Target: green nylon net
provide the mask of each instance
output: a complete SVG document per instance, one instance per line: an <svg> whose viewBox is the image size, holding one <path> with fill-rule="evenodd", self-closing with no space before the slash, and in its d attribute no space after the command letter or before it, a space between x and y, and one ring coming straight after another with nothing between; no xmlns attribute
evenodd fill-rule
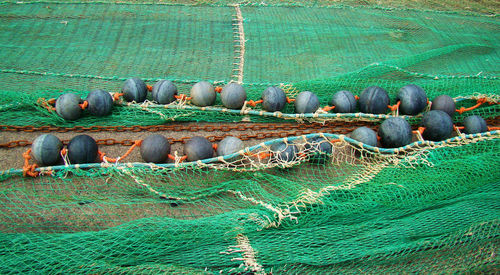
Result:
<svg viewBox="0 0 500 275"><path fill-rule="evenodd" d="M189 94L190 86L199 80L207 80L219 85L232 81L241 81L245 86L249 99L257 100L266 87L282 83L291 85L294 91L310 90L319 95L322 107L327 105L333 93L341 89L347 89L359 95L366 86L379 85L388 91L394 104L398 89L409 83L420 85L425 89L430 100L442 94L469 99L459 102L458 106L472 106L476 102L471 97L481 95L489 98L491 103L498 103L499 23L496 17L458 13L341 6L326 7L236 6L209 6L66 3L43 2L26 4L3 3L0 15L2 50L0 54L0 94L4 100L0 106L0 118L14 125L54 125L71 127L77 125L150 125L171 121L251 121L256 122L283 121L282 117L255 115L242 115L238 110L223 113L218 110L180 109L175 106L157 108L152 112L143 108L117 106L111 117L99 118L87 115L76 121L65 121L37 104L37 99L56 97L64 92L74 92L85 98L88 91L99 88L112 92L119 92L125 79L135 76L142 78L152 85L157 80L166 78L174 81L179 87L179 92ZM487 117L498 116L498 104L486 105L473 113ZM294 110L291 104L282 112L292 114ZM215 105L221 107L219 98Z"/></svg>
<svg viewBox="0 0 500 275"><path fill-rule="evenodd" d="M17 169L0 172L0 273L147 273L209 274L410 273L498 272L499 225L500 133L493 131L475 135L463 135L438 143L420 141L396 150L375 149L334 134L312 134L326 138L335 150L318 160L310 140L300 137L284 140L299 147L299 158L287 162L274 158L270 143L259 144L233 156L195 163L161 165L104 163L80 167L71 165L46 168L39 178L23 178ZM41 105L40 98L50 99L69 91L85 97L94 88L118 93L125 79L139 76L151 85L159 79L173 79L181 93L189 94L190 86L203 79L218 85L240 80L247 91L248 99L257 100L266 86L281 85L292 99L301 90L315 91L324 107L336 90L347 89L358 95L368 86L377 85L388 90L393 104L400 87L412 83L422 86L431 100L442 93L455 97L458 107L471 107L480 97L488 100L477 109L453 117L456 124L472 113L492 120L499 116L500 21L477 3L470 5L477 12L464 11L460 3L435 12L432 6L370 6L352 1L342 5L323 1L295 1L245 2L235 6L227 1L184 1L164 3L60 2L0 2L0 124L12 126L156 125L172 121L241 122L325 121L340 120L353 124L364 119L378 123L384 116L320 114L316 117L294 117L292 104L279 115L263 115L259 106L246 110L223 111L219 98L214 107L202 109L190 105L116 104L110 116L99 118L86 114L76 121L65 121ZM415 126L421 121L419 116L406 118ZM266 158L255 157L262 153L268 154Z"/></svg>

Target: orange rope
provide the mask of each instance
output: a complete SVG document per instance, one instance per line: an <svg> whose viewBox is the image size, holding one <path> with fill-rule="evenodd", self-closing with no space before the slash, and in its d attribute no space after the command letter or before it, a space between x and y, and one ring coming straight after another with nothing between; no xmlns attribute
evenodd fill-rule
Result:
<svg viewBox="0 0 500 275"><path fill-rule="evenodd" d="M464 126L457 126L453 125L454 130L458 130L456 129L463 130L464 128Z"/></svg>
<svg viewBox="0 0 500 275"><path fill-rule="evenodd" d="M114 101L118 101L120 98L120 97L124 95L124 93L114 93L113 95L113 99Z"/></svg>
<svg viewBox="0 0 500 275"><path fill-rule="evenodd" d="M251 100L247 101L247 105L249 105L253 107L256 107L256 105L262 103L263 101L262 99L260 100L255 101Z"/></svg>
<svg viewBox="0 0 500 275"><path fill-rule="evenodd" d="M456 110L459 114L462 114L464 112L476 109L477 108L481 105L486 102L487 99L485 98L479 98L481 99L477 99L477 104L473 106L468 108L462 107L461 108Z"/></svg>
<svg viewBox="0 0 500 275"><path fill-rule="evenodd" d="M212 148L216 151L218 147L218 144L214 143L213 145L212 143Z"/></svg>
<svg viewBox="0 0 500 275"><path fill-rule="evenodd" d="M335 106L325 106L322 110L327 112L332 110L335 109Z"/></svg>
<svg viewBox="0 0 500 275"><path fill-rule="evenodd" d="M261 152L254 155L260 160L267 158L272 156L272 154L267 152Z"/></svg>
<svg viewBox="0 0 500 275"><path fill-rule="evenodd" d="M39 98L37 101L37 103L42 105L45 108L50 111L54 111L57 109L53 106L51 105L55 104L56 99L52 98L52 99L47 100L44 98Z"/></svg>
<svg viewBox="0 0 500 275"><path fill-rule="evenodd" d="M360 96L356 95L354 96L356 100L359 100L359 97Z"/></svg>
<svg viewBox="0 0 500 275"><path fill-rule="evenodd" d="M174 95L175 98L181 100L190 100L193 98L191 97L186 97L188 96L184 94L180 94L178 95Z"/></svg>
<svg viewBox="0 0 500 275"><path fill-rule="evenodd" d="M168 154L168 158L174 161L177 160L174 158L176 157L170 154ZM180 162L182 162L187 159L187 155L184 155L186 156L182 156L180 159Z"/></svg>
<svg viewBox="0 0 500 275"><path fill-rule="evenodd" d="M215 92L220 93L222 92L222 87L218 86L216 87L215 88Z"/></svg>
<svg viewBox="0 0 500 275"><path fill-rule="evenodd" d="M392 105L388 105L388 108L392 111L397 111L401 103L401 101L398 101L397 104L390 106Z"/></svg>
<svg viewBox="0 0 500 275"><path fill-rule="evenodd" d="M79 104L80 108L83 110L87 108L88 106L88 101L85 100L82 104Z"/></svg>
<svg viewBox="0 0 500 275"><path fill-rule="evenodd" d="M299 153L298 152L298 156L301 158L306 158L307 156L307 154L303 152Z"/></svg>
<svg viewBox="0 0 500 275"><path fill-rule="evenodd" d="M291 103L295 101L295 99L291 99L288 97L286 97L286 99L287 103Z"/></svg>
<svg viewBox="0 0 500 275"><path fill-rule="evenodd" d="M142 144L142 140L136 140L133 145L129 148L125 154L119 158L121 160L126 158L136 147L141 145ZM109 162L115 162L119 159L117 159L106 157L104 152L98 151L99 157L101 161L103 161L105 160Z"/></svg>
<svg viewBox="0 0 500 275"><path fill-rule="evenodd" d="M146 85L148 91L151 92L153 88L154 87L150 85Z"/></svg>
<svg viewBox="0 0 500 275"><path fill-rule="evenodd" d="M500 127L487 127L488 129L488 131L500 130Z"/></svg>
<svg viewBox="0 0 500 275"><path fill-rule="evenodd" d="M38 167L37 164L33 164L31 165L30 166L29 161L31 158L31 154L30 156L31 150L31 148L24 153L23 154L24 161L23 172L23 176L26 176L37 177L39 174L40 173L34 170Z"/></svg>
<svg viewBox="0 0 500 275"><path fill-rule="evenodd" d="M424 127L418 127L417 131L422 135L426 128Z"/></svg>

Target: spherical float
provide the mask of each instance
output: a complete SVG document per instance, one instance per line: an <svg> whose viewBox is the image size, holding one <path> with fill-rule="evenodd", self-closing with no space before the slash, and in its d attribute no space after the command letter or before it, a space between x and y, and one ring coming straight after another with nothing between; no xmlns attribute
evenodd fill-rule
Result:
<svg viewBox="0 0 500 275"><path fill-rule="evenodd" d="M123 97L126 101L131 102L133 101L138 102L144 102L147 96L147 87L143 80L139 78L135 77L126 80L122 89Z"/></svg>
<svg viewBox="0 0 500 275"><path fill-rule="evenodd" d="M196 83L191 89L190 93L191 101L194 105L202 107L206 106L210 106L214 104L216 99L216 93L212 84L208 82L204 81L203 81Z"/></svg>
<svg viewBox="0 0 500 275"><path fill-rule="evenodd" d="M351 132L349 136L353 139L363 143L371 146L376 147L377 145L378 140L377 139L377 135L375 131L367 127L360 127Z"/></svg>
<svg viewBox="0 0 500 275"><path fill-rule="evenodd" d="M177 95L178 91L176 85L172 82L168 80L160 80L153 85L152 92L152 99L160 104L168 104L176 100L175 95Z"/></svg>
<svg viewBox="0 0 500 275"><path fill-rule="evenodd" d="M170 152L171 148L170 144L167 139L163 136L158 134L154 134L147 137L142 141L140 148L140 152L141 156L145 162L152 163L162 163L166 161Z"/></svg>
<svg viewBox="0 0 500 275"><path fill-rule="evenodd" d="M82 111L80 105L83 101L78 95L70 93L61 95L57 99L55 105L57 114L63 118L67 120L75 120L80 118Z"/></svg>
<svg viewBox="0 0 500 275"><path fill-rule="evenodd" d="M195 136L188 140L184 145L184 155L186 155L188 161L193 161L207 159L213 157L213 149L212 145L206 138L199 136Z"/></svg>
<svg viewBox="0 0 500 275"><path fill-rule="evenodd" d="M299 150L297 146L293 144L281 142L279 142L271 145L270 150L273 151L273 158L279 161L280 162L290 162L296 160Z"/></svg>
<svg viewBox="0 0 500 275"><path fill-rule="evenodd" d="M244 149L244 146L243 141L238 138L232 136L228 136L219 142L219 143L217 147L217 155L219 156L223 156L232 154Z"/></svg>
<svg viewBox="0 0 500 275"><path fill-rule="evenodd" d="M61 159L60 151L63 147L62 142L56 136L49 134L44 134L39 136L33 141L32 146L32 153L35 161L38 165L43 166L49 166L57 164Z"/></svg>
<svg viewBox="0 0 500 275"><path fill-rule="evenodd" d="M319 99L317 95L309 91L304 91L299 93L295 99L294 106L295 104L295 109L296 113L314 113L319 107Z"/></svg>
<svg viewBox="0 0 500 275"><path fill-rule="evenodd" d="M390 102L389 97L387 93L383 88L376 86L370 86L364 90L360 96L359 101L360 111L364 113L381 114L386 113Z"/></svg>
<svg viewBox="0 0 500 275"><path fill-rule="evenodd" d="M245 101L247 97L246 93L243 87L239 84L232 82L223 87L223 88L220 95L221 95L221 100L223 105L228 108L233 109L239 109L243 106Z"/></svg>
<svg viewBox="0 0 500 275"><path fill-rule="evenodd" d="M73 164L92 163L96 161L98 154L98 147L96 141L91 137L87 135L78 135L71 139L67 146L67 154L70 162Z"/></svg>
<svg viewBox="0 0 500 275"><path fill-rule="evenodd" d="M408 115L415 115L423 111L427 105L427 96L424 90L419 86L412 84L404 86L400 89L396 99L400 101L399 111L401 114Z"/></svg>
<svg viewBox="0 0 500 275"><path fill-rule="evenodd" d="M306 140L307 142L304 147L309 152L310 152L309 156L309 160L310 162L322 164L323 163L331 156L333 148L330 142L326 139L320 136L316 136L318 137L309 138Z"/></svg>
<svg viewBox="0 0 500 275"><path fill-rule="evenodd" d="M450 96L446 95L441 95L437 97L432 101L431 110L439 110L443 111L449 115L451 117L455 116L454 115L456 110L456 106L454 100Z"/></svg>
<svg viewBox="0 0 500 275"><path fill-rule="evenodd" d="M404 146L409 144L412 140L412 130L410 124L404 119L400 117L392 117L387 119L380 125L378 133L381 139L381 143L383 147L390 148L395 148Z"/></svg>
<svg viewBox="0 0 500 275"><path fill-rule="evenodd" d="M341 90L334 94L329 104L336 107L332 110L335 112L340 113L354 113L356 109L356 105L357 103L354 95L349 91L345 90Z"/></svg>
<svg viewBox="0 0 500 275"><path fill-rule="evenodd" d="M448 138L451 136L453 129L453 123L451 118L446 112L439 110L432 110L424 114L422 121L422 126L426 128L422 134L422 137L427 140L436 141L440 141Z"/></svg>
<svg viewBox="0 0 500 275"><path fill-rule="evenodd" d="M473 115L464 119L463 123L464 127L464 132L467 134L472 134L486 132L488 129L486 122L483 118L477 115Z"/></svg>
<svg viewBox="0 0 500 275"><path fill-rule="evenodd" d="M284 107L287 101L286 100L286 96L284 92L281 88L274 86L272 86L263 91L262 96L262 108L267 111L272 112L281 111Z"/></svg>
<svg viewBox="0 0 500 275"><path fill-rule="evenodd" d="M113 106L113 99L111 95L107 92L103 90L98 89L90 92L87 97L88 106L87 109L90 113L96 116L104 116L109 114L110 113Z"/></svg>

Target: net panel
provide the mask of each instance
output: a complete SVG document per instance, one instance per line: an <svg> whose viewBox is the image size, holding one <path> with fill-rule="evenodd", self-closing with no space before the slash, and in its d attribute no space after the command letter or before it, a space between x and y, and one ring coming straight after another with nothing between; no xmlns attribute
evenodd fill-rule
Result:
<svg viewBox="0 0 500 275"><path fill-rule="evenodd" d="M242 80L248 95L248 99L257 100L264 89L270 85L293 84L292 97L299 91L310 90L318 94L322 105L327 105L333 93L340 89L347 89L358 95L367 86L378 85L388 90L393 102L399 88L409 83L414 83L424 87L430 99L442 94L458 97L470 97L480 94L495 99L498 94L498 36L494 34L498 26L497 18L430 11L389 10L367 7L336 6L332 8L225 6L141 5L101 3L45 3L3 3L0 19L3 31L0 38L5 50L1 52L0 75L1 92L5 104L0 107L2 119L14 125L127 125L134 124L150 125L172 120L183 121L249 121L259 122L280 121L277 117L239 115L197 109L141 111L119 108L111 118L86 117L77 121L64 121L36 105L40 97L56 97L65 92L73 92L85 97L90 90L102 88L111 92L119 92L124 80L133 76L141 77L151 84L162 78L171 79L177 84L181 93L189 94L190 86L199 80L208 80L219 86L233 80ZM481 110L487 118L499 115L495 107ZM288 106L283 112L293 114L293 106ZM14 108L20 102L25 105ZM220 98L215 104L221 106Z"/></svg>
<svg viewBox="0 0 500 275"><path fill-rule="evenodd" d="M402 150L381 152L344 137L328 134L317 134L264 143L240 153L207 163L188 163L180 165L104 166L98 165L91 169L71 166L54 167L52 175L30 179L6 173L2 177L1 201L4 210L1 219L2 268L4 272L24 272L35 270L42 272L148 272L163 271L224 273L241 272L354 272L360 269L365 272L430 271L429 262L434 270L460 271L471 270L491 270L497 262L495 255L498 244L498 197L499 137L497 131L482 135L464 136L438 143L417 143ZM299 147L298 158L291 160L280 159L270 147L279 141ZM319 154L313 137L323 137L334 147L330 154ZM268 157L256 158L264 152L272 154Z"/></svg>

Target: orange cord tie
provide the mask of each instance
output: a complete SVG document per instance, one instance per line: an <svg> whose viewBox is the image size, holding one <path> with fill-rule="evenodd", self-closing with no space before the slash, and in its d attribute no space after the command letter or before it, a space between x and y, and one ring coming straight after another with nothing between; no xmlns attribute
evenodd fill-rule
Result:
<svg viewBox="0 0 500 275"><path fill-rule="evenodd" d="M179 100L190 100L193 98L191 97L186 97L188 96L184 94L180 94L178 95L174 95L175 98Z"/></svg>
<svg viewBox="0 0 500 275"><path fill-rule="evenodd" d="M265 159L272 156L272 154L267 152L261 152L254 155L260 160Z"/></svg>
<svg viewBox="0 0 500 275"><path fill-rule="evenodd" d="M500 130L500 127L487 127L488 131Z"/></svg>
<svg viewBox="0 0 500 275"><path fill-rule="evenodd" d="M413 131L412 131L417 137L420 141L424 141L423 137L422 136L423 132L425 131L425 127L418 127L417 130Z"/></svg>
<svg viewBox="0 0 500 275"><path fill-rule="evenodd" d="M218 144L214 143L213 145L212 143L212 148L216 151L218 147Z"/></svg>
<svg viewBox="0 0 500 275"><path fill-rule="evenodd" d="M215 88L215 92L220 93L222 92L222 87L218 86L216 87Z"/></svg>
<svg viewBox="0 0 500 275"><path fill-rule="evenodd" d="M168 154L168 158L174 161L176 161L176 159L174 155ZM182 156L180 159L180 162L182 162L187 159L187 155L184 155L186 156Z"/></svg>
<svg viewBox="0 0 500 275"><path fill-rule="evenodd" d="M30 165L29 162L31 158L30 152L31 154L31 148L24 153L23 154L24 161L23 172L23 176L26 176L37 177L39 174L40 173L34 170L39 166L36 164L34 164Z"/></svg>
<svg viewBox="0 0 500 275"><path fill-rule="evenodd" d="M356 100L359 100L359 97L360 96L356 95L354 96Z"/></svg>
<svg viewBox="0 0 500 275"><path fill-rule="evenodd" d="M262 103L263 101L262 99L260 100L255 101L251 100L247 101L247 105L249 105L253 107L256 107L256 105Z"/></svg>
<svg viewBox="0 0 500 275"><path fill-rule="evenodd" d="M113 95L113 99L114 101L118 101L120 98L120 97L124 95L124 93L114 93Z"/></svg>
<svg viewBox="0 0 500 275"><path fill-rule="evenodd" d="M487 101L487 99L485 98L479 98L481 99L477 99L477 104L473 106L468 108L462 107L461 108L456 110L459 114L462 114L464 112L473 110L477 108L481 105Z"/></svg>
<svg viewBox="0 0 500 275"><path fill-rule="evenodd" d="M401 103L401 101L398 101L396 104L391 106L392 105L388 105L388 108L392 111L397 111Z"/></svg>
<svg viewBox="0 0 500 275"><path fill-rule="evenodd" d="M462 133L463 132L459 131L464 129L464 126L459 126L453 125L453 129L458 135L462 135Z"/></svg>
<svg viewBox="0 0 500 275"><path fill-rule="evenodd" d="M85 100L82 104L79 104L80 108L83 110L87 108L89 103L87 103L89 102Z"/></svg>
<svg viewBox="0 0 500 275"><path fill-rule="evenodd" d="M336 108L334 107L336 106L326 106L321 110L328 112Z"/></svg>
<svg viewBox="0 0 500 275"><path fill-rule="evenodd" d="M295 101L295 99L292 99L288 97L286 97L286 99L287 103L291 103Z"/></svg>
<svg viewBox="0 0 500 275"><path fill-rule="evenodd" d="M151 92L153 90L153 86L150 85L146 85L148 91Z"/></svg>
<svg viewBox="0 0 500 275"><path fill-rule="evenodd" d="M142 140L135 140L134 143L127 151L124 155L116 159L114 158L106 157L104 152L98 151L99 157L101 161L114 162L116 163L118 160L125 159L136 147L141 145L142 144Z"/></svg>
<svg viewBox="0 0 500 275"><path fill-rule="evenodd" d="M42 105L45 108L50 111L56 111L56 108L52 105L54 105L56 101L57 100L53 98L48 100L47 100L44 98L39 98L37 101L37 103Z"/></svg>

